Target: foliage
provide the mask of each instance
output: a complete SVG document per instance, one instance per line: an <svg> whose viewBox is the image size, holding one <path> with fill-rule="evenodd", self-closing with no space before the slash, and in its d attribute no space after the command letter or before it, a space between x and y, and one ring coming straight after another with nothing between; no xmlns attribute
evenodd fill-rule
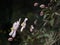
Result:
<svg viewBox="0 0 60 45"><path fill-rule="evenodd" d="M33 30L34 31L28 34L28 32L25 32L22 37L23 37L23 40L21 45L54 45L52 44L56 43L56 40L57 42L60 38L60 34L59 36L60 30L59 26L60 28L60 26L57 25L60 25L60 20L59 22L60 19L58 19L60 16L60 12L59 11L60 9L59 8L60 4L58 0L51 0L51 1L48 7L41 10L42 11L44 12L44 15L43 15L37 18L40 18L39 21L40 21L41 19L43 24L40 23L40 22L37 24L36 25L40 25L41 27L39 29L37 28ZM31 14L28 14L29 18L31 19L33 19L29 17L31 16L32 18ZM40 17L43 17L42 20ZM36 16L35 14L34 16ZM25 37L26 35L26 39ZM33 15L33 14L32 13L32 15ZM58 21L57 22L57 20L58 20ZM38 27L39 26L37 26L37 27ZM26 31L27 31L27 30L26 29Z"/></svg>

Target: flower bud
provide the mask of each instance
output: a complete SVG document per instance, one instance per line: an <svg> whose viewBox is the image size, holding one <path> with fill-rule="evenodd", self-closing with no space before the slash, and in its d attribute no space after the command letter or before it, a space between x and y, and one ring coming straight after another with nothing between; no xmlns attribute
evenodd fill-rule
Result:
<svg viewBox="0 0 60 45"><path fill-rule="evenodd" d="M31 32L32 32L34 28L33 24L32 26L31 24L30 31Z"/></svg>
<svg viewBox="0 0 60 45"><path fill-rule="evenodd" d="M8 38L8 41L12 41L14 39L12 38Z"/></svg>
<svg viewBox="0 0 60 45"><path fill-rule="evenodd" d="M38 6L38 5L37 1L35 4L34 2L34 6Z"/></svg>
<svg viewBox="0 0 60 45"><path fill-rule="evenodd" d="M42 4L41 3L40 8L45 8L45 6L46 5Z"/></svg>
<svg viewBox="0 0 60 45"><path fill-rule="evenodd" d="M43 16L44 14L44 12L42 10L40 13L40 16Z"/></svg>

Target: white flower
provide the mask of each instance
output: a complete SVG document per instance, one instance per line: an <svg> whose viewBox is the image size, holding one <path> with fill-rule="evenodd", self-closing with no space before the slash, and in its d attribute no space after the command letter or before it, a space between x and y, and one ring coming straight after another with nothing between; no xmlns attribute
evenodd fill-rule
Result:
<svg viewBox="0 0 60 45"><path fill-rule="evenodd" d="M21 18L20 17L19 21L18 21L14 23L12 28L14 29L12 30L17 30L20 24L20 22Z"/></svg>
<svg viewBox="0 0 60 45"><path fill-rule="evenodd" d="M29 19L27 18L26 17L21 25L22 26L20 30L22 33L23 30L26 26L26 21Z"/></svg>
<svg viewBox="0 0 60 45"><path fill-rule="evenodd" d="M25 26L26 24L26 20L27 22L28 18L25 18L22 24L21 25L21 26Z"/></svg>
<svg viewBox="0 0 60 45"><path fill-rule="evenodd" d="M10 33L9 34L10 36L15 37L16 33L17 30L20 24L21 19L20 17L19 21L14 22Z"/></svg>

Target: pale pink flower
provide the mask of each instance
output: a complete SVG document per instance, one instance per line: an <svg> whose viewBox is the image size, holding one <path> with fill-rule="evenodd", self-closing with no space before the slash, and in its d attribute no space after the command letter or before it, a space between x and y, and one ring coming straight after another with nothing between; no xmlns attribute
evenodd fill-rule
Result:
<svg viewBox="0 0 60 45"><path fill-rule="evenodd" d="M41 3L40 8L45 8L45 6L46 5L42 4Z"/></svg>
<svg viewBox="0 0 60 45"><path fill-rule="evenodd" d="M44 12L42 10L40 13L40 16L43 16L44 14Z"/></svg>
<svg viewBox="0 0 60 45"><path fill-rule="evenodd" d="M34 6L38 6L38 3L36 2L35 1Z"/></svg>
<svg viewBox="0 0 60 45"><path fill-rule="evenodd" d="M13 41L13 38L8 38L8 41Z"/></svg>

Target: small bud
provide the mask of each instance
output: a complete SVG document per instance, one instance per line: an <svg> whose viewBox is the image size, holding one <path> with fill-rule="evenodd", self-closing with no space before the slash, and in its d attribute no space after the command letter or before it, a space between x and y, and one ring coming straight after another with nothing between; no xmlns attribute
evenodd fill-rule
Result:
<svg viewBox="0 0 60 45"><path fill-rule="evenodd" d="M44 7L47 9L48 9L48 7Z"/></svg>
<svg viewBox="0 0 60 45"><path fill-rule="evenodd" d="M13 41L13 38L8 38L8 41Z"/></svg>
<svg viewBox="0 0 60 45"><path fill-rule="evenodd" d="M41 3L40 8L45 8L45 6L46 5L42 4Z"/></svg>
<svg viewBox="0 0 60 45"><path fill-rule="evenodd" d="M34 2L34 6L38 6L38 5L37 1L35 4Z"/></svg>
<svg viewBox="0 0 60 45"><path fill-rule="evenodd" d="M33 24L32 26L31 24L30 31L31 32L32 32L34 28Z"/></svg>
<svg viewBox="0 0 60 45"><path fill-rule="evenodd" d="M40 16L43 16L44 14L44 12L42 10L40 13Z"/></svg>

